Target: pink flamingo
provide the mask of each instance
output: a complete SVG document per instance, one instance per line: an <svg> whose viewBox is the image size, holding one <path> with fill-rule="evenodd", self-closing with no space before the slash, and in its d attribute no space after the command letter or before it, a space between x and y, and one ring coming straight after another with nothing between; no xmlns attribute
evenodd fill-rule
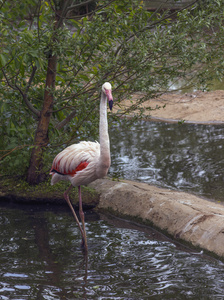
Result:
<svg viewBox="0 0 224 300"><path fill-rule="evenodd" d="M77 144L74 144L66 148L55 157L51 168L50 175L52 175L51 184L53 185L61 180L67 180L71 182L71 184L68 189L64 192L64 197L70 208L74 216L80 230L82 237L82 244L87 253L88 251L84 217L81 195L81 185L86 185L95 180L104 177L107 173L110 166L110 145L108 132L107 111L107 99L109 102L109 107L112 111L113 101L111 84L107 82L103 84L102 89L100 105L100 121L99 126L100 144L97 142L84 141ZM82 228L69 198L69 193L73 186L78 186L79 202L79 213L82 224Z"/></svg>

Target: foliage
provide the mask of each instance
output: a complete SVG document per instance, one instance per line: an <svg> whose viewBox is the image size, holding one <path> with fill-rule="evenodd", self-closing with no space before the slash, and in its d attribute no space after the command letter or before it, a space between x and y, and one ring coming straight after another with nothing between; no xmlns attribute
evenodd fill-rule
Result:
<svg viewBox="0 0 224 300"><path fill-rule="evenodd" d="M101 85L105 81L111 81L113 88L114 97L118 103L127 98L131 99L131 95L136 92L142 92L141 97L125 113L130 113L138 105L151 97L155 97L162 93L169 91L172 84L181 78L193 85L202 88L215 76L221 77L223 73L223 1L215 0L205 3L198 1L191 7L178 13L174 16L169 12L151 12L144 9L142 1L95 1L95 11L81 17L77 11L80 1L47 1L28 0L24 1L5 1L1 3L0 24L1 38L0 61L0 93L1 126L0 131L0 148L2 155L1 166L4 174L11 173L24 174L29 163L30 151L34 143L36 129L43 105L47 67L49 56L53 55L57 56L57 65L55 87L51 91L54 97L54 103L48 132L49 140L44 156L45 173L49 168L53 155L68 144L81 140L97 138L99 95ZM66 12L65 17L61 17L54 11ZM114 114L112 117L119 121Z"/></svg>

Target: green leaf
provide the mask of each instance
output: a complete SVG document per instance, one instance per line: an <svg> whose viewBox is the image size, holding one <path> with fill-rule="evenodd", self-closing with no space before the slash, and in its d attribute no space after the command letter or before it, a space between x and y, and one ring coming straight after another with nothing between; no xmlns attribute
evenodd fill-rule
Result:
<svg viewBox="0 0 224 300"><path fill-rule="evenodd" d="M79 74L79 78L80 78L87 82L89 81L89 77L88 76L83 74Z"/></svg>
<svg viewBox="0 0 224 300"><path fill-rule="evenodd" d="M4 55L2 54L0 54L0 67L2 68L6 65L7 61Z"/></svg>
<svg viewBox="0 0 224 300"><path fill-rule="evenodd" d="M64 113L62 111L58 111L57 113L57 117L59 121L62 121L65 117Z"/></svg>
<svg viewBox="0 0 224 300"><path fill-rule="evenodd" d="M78 22L72 19L70 21L72 24L76 29L80 29L80 28L82 25Z"/></svg>
<svg viewBox="0 0 224 300"><path fill-rule="evenodd" d="M6 103L5 105L4 101L1 106L1 114L4 112L5 108Z"/></svg>
<svg viewBox="0 0 224 300"><path fill-rule="evenodd" d="M25 68L23 63L21 63L20 71L22 76L23 78L25 73Z"/></svg>

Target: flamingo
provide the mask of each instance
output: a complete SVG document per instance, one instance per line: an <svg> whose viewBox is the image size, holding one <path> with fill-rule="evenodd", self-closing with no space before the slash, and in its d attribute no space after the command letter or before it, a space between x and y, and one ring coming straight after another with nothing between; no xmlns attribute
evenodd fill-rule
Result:
<svg viewBox="0 0 224 300"><path fill-rule="evenodd" d="M113 103L112 88L110 82L105 82L102 86L102 90L100 104L100 111L99 134L100 143L96 142L85 141L69 146L62 151L54 158L51 170L50 171L50 175L52 175L51 182L51 186L62 180L70 181L71 185L69 187L64 193L64 197L70 208L77 223L82 236L82 245L85 251L88 252L84 215L82 206L81 189L81 185L86 185L95 180L104 177L107 173L110 166L110 144L108 132L107 109L107 101L108 99L110 111L112 109ZM79 204L79 213L82 224L82 227L76 214L69 198L69 193L73 186L78 186Z"/></svg>

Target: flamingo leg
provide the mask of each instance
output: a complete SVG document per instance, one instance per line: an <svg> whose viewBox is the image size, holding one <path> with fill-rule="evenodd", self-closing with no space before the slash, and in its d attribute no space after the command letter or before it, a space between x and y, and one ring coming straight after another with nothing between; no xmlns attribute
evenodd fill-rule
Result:
<svg viewBox="0 0 224 300"><path fill-rule="evenodd" d="M85 249L87 250L87 246L86 233L84 235L85 230L85 226L83 231L79 221L74 209L69 198L69 194L68 196L69 191L73 188L72 184L64 193L64 197L70 208L74 217L75 217L76 222L80 230L82 237L83 244L86 245ZM83 217L84 219L84 215L83 213ZM80 217L81 219L81 216Z"/></svg>
<svg viewBox="0 0 224 300"><path fill-rule="evenodd" d="M83 242L84 248L86 251L87 253L88 249L87 242L87 238L86 234L85 225L84 214L82 206L81 191L81 186L78 186L79 202L79 213L82 224L83 234Z"/></svg>

